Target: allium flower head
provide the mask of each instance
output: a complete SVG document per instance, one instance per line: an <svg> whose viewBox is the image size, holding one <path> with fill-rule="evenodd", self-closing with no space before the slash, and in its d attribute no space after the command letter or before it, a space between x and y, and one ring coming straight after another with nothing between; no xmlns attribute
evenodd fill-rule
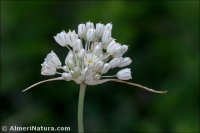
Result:
<svg viewBox="0 0 200 133"><path fill-rule="evenodd" d="M112 30L113 28L112 23L105 24L98 23L95 25L91 22L84 23L79 24L77 28L78 29L77 33L75 30L66 32L64 30L54 36L56 42L63 47L66 47L68 52L65 59L65 62L61 64L60 60L56 54L52 51L47 55L42 64L41 74L50 76L51 75L60 74L60 77L39 82L35 84L24 90L24 91L33 87L34 86L44 82L56 80L74 81L78 84L95 85L103 83L108 81L112 81L129 84L143 88L145 88L136 84L127 82L122 80L128 80L132 79L131 72L131 68L122 68L126 67L132 63L131 57L126 57L125 54L128 50L129 46L115 41L117 40L112 37ZM107 75L107 72L113 69L117 69L118 67L119 71L114 75Z"/></svg>
<svg viewBox="0 0 200 133"><path fill-rule="evenodd" d="M68 81L71 80L75 81L78 84L83 84L92 85L99 84L99 80L104 80L104 77L107 77L106 73L111 69L116 68L126 67L131 64L132 60L128 57L123 57L125 53L128 49L128 45L122 45L118 43L111 37L112 29L112 25L113 24L109 23L105 25L100 23L97 23L95 28L93 22L88 22L85 24L79 24L77 34L74 30L67 33L63 31L54 36L56 42L62 46L67 47L69 51L66 56L65 63L62 67L59 59L56 54L52 51L45 59L41 72L42 75L48 75L61 74L64 80ZM118 74L111 76L117 78L121 80L128 80L132 78L130 69L123 69L128 71L119 71ZM58 69L62 69L64 71L62 73L58 72Z"/></svg>

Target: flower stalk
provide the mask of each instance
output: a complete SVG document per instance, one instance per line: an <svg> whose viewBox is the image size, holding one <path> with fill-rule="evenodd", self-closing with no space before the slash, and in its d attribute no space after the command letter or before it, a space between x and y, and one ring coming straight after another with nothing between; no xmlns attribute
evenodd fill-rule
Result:
<svg viewBox="0 0 200 133"><path fill-rule="evenodd" d="M84 99L86 88L86 84L81 84L80 87L79 95L78 106L78 132L80 133L84 133L83 119L83 115L84 103Z"/></svg>

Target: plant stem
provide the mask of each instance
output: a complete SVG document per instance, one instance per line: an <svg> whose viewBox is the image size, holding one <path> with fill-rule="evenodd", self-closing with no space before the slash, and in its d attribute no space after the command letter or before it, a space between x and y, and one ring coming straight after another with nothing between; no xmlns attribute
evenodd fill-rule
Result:
<svg viewBox="0 0 200 133"><path fill-rule="evenodd" d="M79 95L78 108L78 132L80 133L84 133L83 120L83 115L84 101L85 92L86 88L86 84L81 84L80 87Z"/></svg>

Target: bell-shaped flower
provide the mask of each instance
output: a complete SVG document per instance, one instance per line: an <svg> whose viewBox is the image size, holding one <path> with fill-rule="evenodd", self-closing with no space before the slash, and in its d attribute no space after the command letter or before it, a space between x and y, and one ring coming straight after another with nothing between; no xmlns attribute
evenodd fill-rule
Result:
<svg viewBox="0 0 200 133"><path fill-rule="evenodd" d="M43 64L40 65L42 66L41 73L43 75L48 75L46 76L51 75L55 75L56 73L56 68L49 65L48 65L46 61L44 61Z"/></svg>
<svg viewBox="0 0 200 133"><path fill-rule="evenodd" d="M88 29L86 36L87 41L91 42L94 38L95 36L95 29Z"/></svg>
<svg viewBox="0 0 200 133"><path fill-rule="evenodd" d="M54 36L55 41L60 45L64 47L65 46L66 46L68 42L67 41L65 37L66 36L66 32L64 30L61 32L56 34L58 35Z"/></svg>
<svg viewBox="0 0 200 133"><path fill-rule="evenodd" d="M101 71L102 74L107 73L110 68L110 64L109 63L105 63Z"/></svg>
<svg viewBox="0 0 200 133"><path fill-rule="evenodd" d="M74 55L72 51L69 51L68 54L65 59L65 63L66 65L70 62L69 61L73 62L74 58Z"/></svg>
<svg viewBox="0 0 200 133"><path fill-rule="evenodd" d="M114 40L109 43L107 48L107 52L112 55L118 50L120 50L118 49L122 46L120 44L115 42L115 40Z"/></svg>
<svg viewBox="0 0 200 133"><path fill-rule="evenodd" d="M87 31L89 29L94 29L94 24L91 22L86 22L86 27Z"/></svg>
<svg viewBox="0 0 200 133"><path fill-rule="evenodd" d="M105 30L110 30L111 32L112 28L112 24L110 23L109 23L105 25Z"/></svg>
<svg viewBox="0 0 200 133"><path fill-rule="evenodd" d="M100 72L101 72L102 69L104 65L103 61L99 61L95 64L94 69L95 71Z"/></svg>
<svg viewBox="0 0 200 133"><path fill-rule="evenodd" d="M61 63L57 55L52 51L51 50L51 54L50 52L45 59L46 62L49 66L54 67L56 68L61 66Z"/></svg>
<svg viewBox="0 0 200 133"><path fill-rule="evenodd" d="M82 43L83 42L79 39L78 38L73 46L73 50L75 51L79 51L83 48Z"/></svg>
<svg viewBox="0 0 200 133"><path fill-rule="evenodd" d="M132 71L128 68L124 68L126 69L123 69L117 72L117 78L121 80L127 80L132 79L131 72Z"/></svg>
<svg viewBox="0 0 200 133"><path fill-rule="evenodd" d="M100 23L97 23L96 26L96 34L100 39L102 37L104 30L104 25Z"/></svg>
<svg viewBox="0 0 200 133"><path fill-rule="evenodd" d="M69 32L65 35L66 41L69 46L73 47L73 46L76 42L76 41L78 38L78 36L75 32L75 30L71 31L69 29Z"/></svg>
<svg viewBox="0 0 200 133"><path fill-rule="evenodd" d="M132 61L130 57L124 57L126 58L122 58L120 63L118 67L124 67L129 65L133 62Z"/></svg>
<svg viewBox="0 0 200 133"><path fill-rule="evenodd" d="M109 30L105 30L102 37L102 42L105 43L106 43L110 40L111 36L111 31Z"/></svg>
<svg viewBox="0 0 200 133"><path fill-rule="evenodd" d="M121 58L115 58L113 59L109 62L110 66L110 68L114 68L118 66L119 66L120 62L121 62Z"/></svg>
<svg viewBox="0 0 200 133"><path fill-rule="evenodd" d="M84 58L85 53L85 49L83 47L78 53L78 57L80 58Z"/></svg>
<svg viewBox="0 0 200 133"><path fill-rule="evenodd" d="M79 24L78 27L78 33L79 37L84 38L85 38L86 32L87 30L85 24Z"/></svg>

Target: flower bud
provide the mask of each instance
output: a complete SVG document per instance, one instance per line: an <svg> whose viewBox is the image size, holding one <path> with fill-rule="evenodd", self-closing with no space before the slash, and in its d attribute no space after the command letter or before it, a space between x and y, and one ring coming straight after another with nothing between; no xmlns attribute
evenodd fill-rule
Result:
<svg viewBox="0 0 200 133"><path fill-rule="evenodd" d="M89 29L94 29L94 24L91 22L86 22L86 27L87 31Z"/></svg>
<svg viewBox="0 0 200 133"><path fill-rule="evenodd" d="M100 72L102 69L104 65L103 61L99 61L95 64L94 69L95 71Z"/></svg>
<svg viewBox="0 0 200 133"><path fill-rule="evenodd" d="M91 42L94 38L95 34L95 29L90 29L87 31L86 38L87 40Z"/></svg>
<svg viewBox="0 0 200 133"><path fill-rule="evenodd" d="M110 68L110 64L108 63L104 64L104 65L101 71L102 74L107 73Z"/></svg>
<svg viewBox="0 0 200 133"><path fill-rule="evenodd" d="M97 23L96 26L96 35L101 38L103 34L104 30L104 25L100 23Z"/></svg>
<svg viewBox="0 0 200 133"><path fill-rule="evenodd" d="M73 76L69 73L65 72L66 73L62 73L62 76L66 81L70 81L72 77Z"/></svg>
<svg viewBox="0 0 200 133"><path fill-rule="evenodd" d="M73 50L75 51L79 51L83 48L82 43L80 39L77 39L75 45L73 45Z"/></svg>
<svg viewBox="0 0 200 133"><path fill-rule="evenodd" d="M111 31L109 30L105 30L102 37L102 42L105 43L109 41L111 37Z"/></svg>
<svg viewBox="0 0 200 133"><path fill-rule="evenodd" d="M63 31L59 33L55 36L54 37L55 41L60 45L64 47L65 46L67 45L67 40L66 42L65 35L66 35L65 31Z"/></svg>
<svg viewBox="0 0 200 133"><path fill-rule="evenodd" d="M83 47L78 53L78 57L81 58L83 58L85 54L85 49Z"/></svg>
<svg viewBox="0 0 200 133"><path fill-rule="evenodd" d="M118 70L117 77L118 79L123 80L127 80L132 79L131 72L129 68L124 68L126 69L123 69L119 71Z"/></svg>
<svg viewBox="0 0 200 133"><path fill-rule="evenodd" d="M84 38L86 33L86 28L85 24L79 24L78 27L78 33L79 37Z"/></svg>
<svg viewBox="0 0 200 133"><path fill-rule="evenodd" d="M108 23L107 25L106 23L105 30L110 30L111 32L112 28L112 24L110 23Z"/></svg>
<svg viewBox="0 0 200 133"><path fill-rule="evenodd" d="M118 66L120 63L121 59L119 58L115 58L113 59L109 62L110 66L110 68L114 68Z"/></svg>
<svg viewBox="0 0 200 133"><path fill-rule="evenodd" d="M55 68L61 66L61 63L57 55L52 51L51 50L51 54L50 52L45 59L46 63L50 66L55 67Z"/></svg>
<svg viewBox="0 0 200 133"><path fill-rule="evenodd" d="M122 58L120 63L118 67L124 67L129 65L133 62L132 61L129 57L124 57L126 58Z"/></svg>

